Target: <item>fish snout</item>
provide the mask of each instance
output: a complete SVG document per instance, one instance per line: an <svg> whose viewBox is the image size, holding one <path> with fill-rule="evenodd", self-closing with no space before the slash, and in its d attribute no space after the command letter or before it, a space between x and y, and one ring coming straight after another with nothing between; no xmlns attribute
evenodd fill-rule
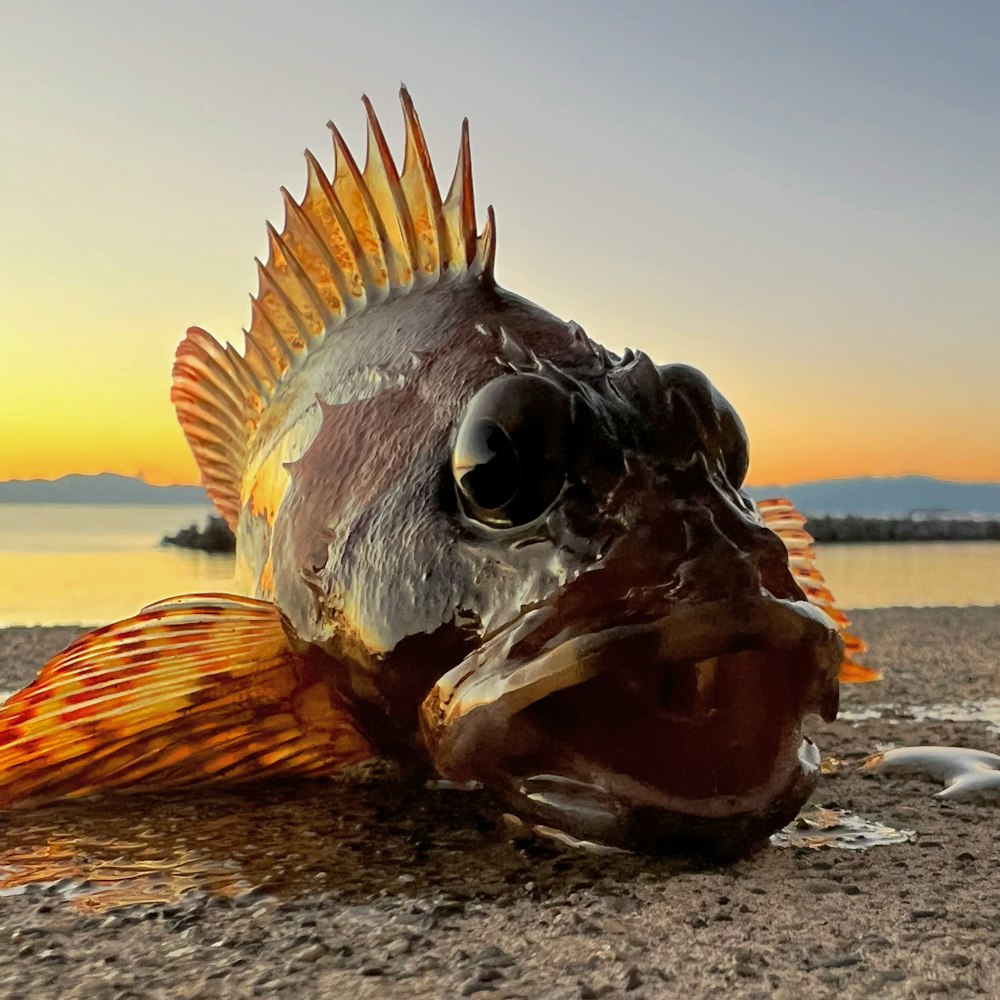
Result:
<svg viewBox="0 0 1000 1000"><path fill-rule="evenodd" d="M654 457L666 468L682 474L703 459L713 470L718 469L735 490L742 485L748 466L748 442L744 426L734 408L701 371L686 364L655 365L644 353L626 351L621 364L609 377L615 395L626 402L620 413L620 433L623 440L631 439L640 450Z"/></svg>
<svg viewBox="0 0 1000 1000"><path fill-rule="evenodd" d="M702 372L685 364L672 364L657 367L663 394L664 406L658 448L660 456L671 467L684 470L697 454L704 455L710 466L719 468L733 489L738 489L743 483L749 463L748 440L744 426L735 409Z"/></svg>

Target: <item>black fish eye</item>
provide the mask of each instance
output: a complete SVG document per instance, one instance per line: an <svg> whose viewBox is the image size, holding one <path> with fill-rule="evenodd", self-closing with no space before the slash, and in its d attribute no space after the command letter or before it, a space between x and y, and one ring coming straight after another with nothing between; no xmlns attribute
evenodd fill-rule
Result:
<svg viewBox="0 0 1000 1000"><path fill-rule="evenodd" d="M508 528L530 523L543 514L561 492L566 476L566 443L570 419L570 396L565 390L539 375L522 374L498 377L472 397L460 424L452 455L452 473L467 515L490 527Z"/></svg>

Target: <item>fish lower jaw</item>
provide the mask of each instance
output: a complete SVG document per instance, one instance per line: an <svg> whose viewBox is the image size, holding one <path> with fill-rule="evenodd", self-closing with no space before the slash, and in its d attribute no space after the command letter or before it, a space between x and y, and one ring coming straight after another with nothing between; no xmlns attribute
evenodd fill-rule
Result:
<svg viewBox="0 0 1000 1000"><path fill-rule="evenodd" d="M627 776L602 774L589 781L567 775L547 773L529 776L495 791L522 822L564 834L573 840L634 850L660 850L678 845L717 855L738 855L792 820L816 786L819 775L820 753L809 738L800 738L796 752L786 755L773 769L766 782L739 795L709 795L700 799L677 796L638 783Z"/></svg>

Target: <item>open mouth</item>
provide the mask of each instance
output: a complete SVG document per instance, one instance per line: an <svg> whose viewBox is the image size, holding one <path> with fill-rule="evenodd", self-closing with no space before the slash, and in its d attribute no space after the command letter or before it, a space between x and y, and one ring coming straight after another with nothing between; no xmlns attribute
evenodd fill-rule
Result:
<svg viewBox="0 0 1000 1000"><path fill-rule="evenodd" d="M800 736L800 723L808 713L835 718L841 648L834 624L809 603L763 598L675 607L661 619L564 637L522 660L510 636L499 636L442 678L424 705L425 730L437 769L450 778L483 780L521 817L606 843L632 843L685 834L702 837L712 826L774 826L779 814L794 813L815 782L816 749Z"/></svg>

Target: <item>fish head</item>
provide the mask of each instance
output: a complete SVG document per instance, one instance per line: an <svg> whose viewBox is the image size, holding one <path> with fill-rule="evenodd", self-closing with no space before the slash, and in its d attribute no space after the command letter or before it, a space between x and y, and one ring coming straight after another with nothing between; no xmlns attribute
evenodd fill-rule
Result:
<svg viewBox="0 0 1000 1000"><path fill-rule="evenodd" d="M572 369L540 358L490 380L469 400L452 430L450 466L455 522L454 568L474 565L516 585L487 587L467 609L480 628L477 645L438 680L422 705L422 734L437 772L451 780L483 782L522 820L582 839L642 850L689 842L716 852L740 851L791 819L816 783L819 753L800 733L807 714L836 717L842 644L834 624L806 599L790 574L785 546L763 523L741 485L748 465L747 436L735 410L701 372L684 365L656 366L645 354L628 352L620 359L595 348L596 365Z"/></svg>
<svg viewBox="0 0 1000 1000"><path fill-rule="evenodd" d="M255 596L275 603L294 638L327 654L331 682L368 742L399 756L423 755L445 779L483 782L523 820L583 839L647 848L682 839L726 850L761 838L793 815L817 779L817 753L799 730L807 714L835 715L842 644L833 621L810 604L790 573L785 546L741 488L747 467L747 434L733 409L702 373L682 365L658 366L642 353L609 354L579 329L495 285L495 218L477 234L467 126L449 194L442 199L415 110L402 90L407 152L399 172L369 102L367 165L360 171L335 127L336 170L329 178L311 157L303 201L288 196L283 232L271 228L243 356L195 328L178 349L172 395L210 495L237 533L237 556Z"/></svg>

